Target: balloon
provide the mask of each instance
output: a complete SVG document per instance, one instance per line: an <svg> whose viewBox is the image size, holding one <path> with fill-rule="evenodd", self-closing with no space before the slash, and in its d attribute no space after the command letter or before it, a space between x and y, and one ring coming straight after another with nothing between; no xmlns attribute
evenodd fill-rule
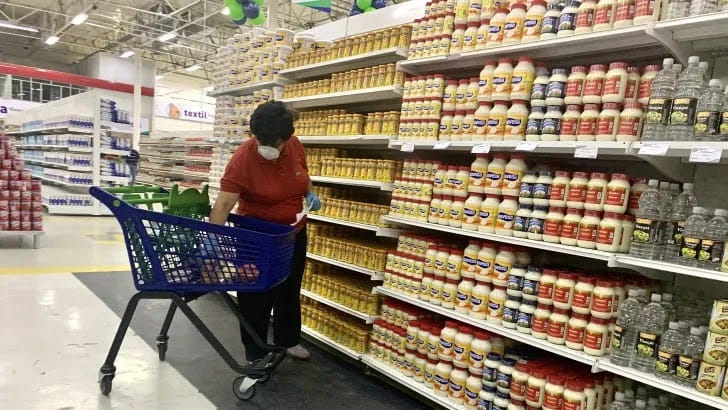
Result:
<svg viewBox="0 0 728 410"><path fill-rule="evenodd" d="M254 2L255 3L261 7L264 5L264 0L250 0L250 2Z"/></svg>
<svg viewBox="0 0 728 410"><path fill-rule="evenodd" d="M253 3L249 3L244 7L244 11L247 18L254 19L258 17L260 13L260 9L258 4Z"/></svg>
<svg viewBox="0 0 728 410"><path fill-rule="evenodd" d="M371 7L372 3L372 0L356 0L356 5L357 5L359 9L366 11L367 8Z"/></svg>
<svg viewBox="0 0 728 410"><path fill-rule="evenodd" d="M250 3L252 1L248 0L236 0L240 5L244 6Z"/></svg>
<svg viewBox="0 0 728 410"><path fill-rule="evenodd" d="M244 12L242 6L235 0L224 0L225 5L229 8L230 12L229 18L233 21L241 20L244 16Z"/></svg>
<svg viewBox="0 0 728 410"><path fill-rule="evenodd" d="M373 7L377 9L380 9L386 7L386 0L374 0L373 3Z"/></svg>
<svg viewBox="0 0 728 410"><path fill-rule="evenodd" d="M374 7L369 7L364 10L365 14L366 13L372 12L376 10Z"/></svg>
<svg viewBox="0 0 728 410"><path fill-rule="evenodd" d="M233 20L234 23L240 26L244 25L247 21L247 19L244 15L243 18L239 20Z"/></svg>
<svg viewBox="0 0 728 410"><path fill-rule="evenodd" d="M259 26L265 23L266 18L264 12L261 11L257 17L255 18L249 19L250 24L255 26Z"/></svg>

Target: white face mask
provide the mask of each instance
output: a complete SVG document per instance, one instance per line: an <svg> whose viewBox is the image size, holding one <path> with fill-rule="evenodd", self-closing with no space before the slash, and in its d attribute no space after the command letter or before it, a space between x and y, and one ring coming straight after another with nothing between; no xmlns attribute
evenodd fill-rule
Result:
<svg viewBox="0 0 728 410"><path fill-rule="evenodd" d="M264 159L269 160L273 160L278 159L280 155L280 151L277 148L268 146L260 145L258 147L258 152Z"/></svg>

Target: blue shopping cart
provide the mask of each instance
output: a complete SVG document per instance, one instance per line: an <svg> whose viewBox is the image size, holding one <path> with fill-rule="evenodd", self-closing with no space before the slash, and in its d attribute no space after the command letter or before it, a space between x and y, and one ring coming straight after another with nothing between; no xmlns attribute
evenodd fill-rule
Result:
<svg viewBox="0 0 728 410"><path fill-rule="evenodd" d="M167 334L176 310L180 309L227 364L240 376L233 381L233 392L240 400L249 400L255 393L255 384L243 383L245 376L265 382L285 357L285 348L271 345L260 339L240 314L228 291L255 293L268 291L285 280L290 273L295 239L295 228L231 214L225 226L176 215L151 211L133 205L103 188L91 187L89 193L109 208L121 226L130 262L134 284L138 292L129 300L109 352L100 371L99 381L101 391L105 396L110 393L116 369L114 362L139 301L143 299L169 299L171 303L157 340L159 359L164 361L169 338ZM244 331L250 334L256 344L269 353L263 360L245 365L238 363L187 304L205 293L218 292L236 314Z"/></svg>

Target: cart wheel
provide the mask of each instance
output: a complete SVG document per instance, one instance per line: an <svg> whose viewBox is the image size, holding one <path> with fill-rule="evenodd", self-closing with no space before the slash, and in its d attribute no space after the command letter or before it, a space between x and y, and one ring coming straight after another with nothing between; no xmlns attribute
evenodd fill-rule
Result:
<svg viewBox="0 0 728 410"><path fill-rule="evenodd" d="M249 400L253 398L256 392L256 387L254 383L245 390L243 390L243 384L246 378L247 377L239 377L234 380L233 385L233 392L236 397L241 401L245 401Z"/></svg>
<svg viewBox="0 0 728 410"><path fill-rule="evenodd" d="M166 341L164 342L157 342L157 346L159 359L161 361L165 361L166 356L167 348L168 345Z"/></svg>
<svg viewBox="0 0 728 410"><path fill-rule="evenodd" d="M271 374L269 373L257 379L257 383L262 384L266 383L270 378Z"/></svg>
<svg viewBox="0 0 728 410"><path fill-rule="evenodd" d="M99 383L100 383L100 390L102 394L108 396L112 389L112 381L114 377L113 375L104 375L101 379Z"/></svg>

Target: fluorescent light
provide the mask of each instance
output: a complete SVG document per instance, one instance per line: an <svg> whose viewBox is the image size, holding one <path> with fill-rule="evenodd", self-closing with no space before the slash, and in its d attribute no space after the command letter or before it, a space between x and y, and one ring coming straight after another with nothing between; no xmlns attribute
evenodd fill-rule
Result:
<svg viewBox="0 0 728 410"><path fill-rule="evenodd" d="M71 24L76 25L80 25L86 21L88 17L88 14L82 12L82 13L77 14L71 21Z"/></svg>
<svg viewBox="0 0 728 410"><path fill-rule="evenodd" d="M60 38L58 36L52 35L53 36L49 36L44 42L48 45L53 45L58 42Z"/></svg>
<svg viewBox="0 0 728 410"><path fill-rule="evenodd" d="M23 25L16 24L8 21L2 20L0 20L0 27L4 28L13 29L37 33L39 30L34 27Z"/></svg>
<svg viewBox="0 0 728 410"><path fill-rule="evenodd" d="M128 50L126 51L125 51L119 56L122 58L127 58L132 56L136 53L134 51Z"/></svg>
<svg viewBox="0 0 728 410"><path fill-rule="evenodd" d="M225 16L229 16L230 15L230 11L229 7L225 6L221 11L221 14Z"/></svg>
<svg viewBox="0 0 728 410"><path fill-rule="evenodd" d="M190 66L186 68L185 67L185 71L189 72L196 71L202 68L199 64L195 64L195 65Z"/></svg>
<svg viewBox="0 0 728 410"><path fill-rule="evenodd" d="M177 33L173 31L160 35L158 38L159 41L161 41L165 42L177 37Z"/></svg>

